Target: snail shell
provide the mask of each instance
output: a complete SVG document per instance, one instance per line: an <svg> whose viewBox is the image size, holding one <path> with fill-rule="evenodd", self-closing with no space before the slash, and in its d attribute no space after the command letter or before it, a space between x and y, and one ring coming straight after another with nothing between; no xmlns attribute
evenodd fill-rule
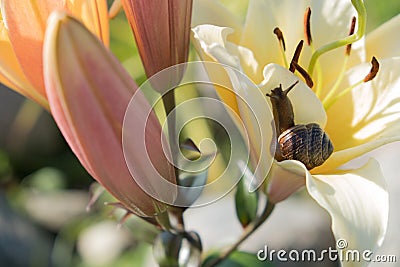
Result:
<svg viewBox="0 0 400 267"><path fill-rule="evenodd" d="M274 119L278 137L276 141L277 145L275 153L275 157L278 161L287 160L296 160L300 161L310 170L322 164L327 160L334 150L333 145L325 131L316 123L302 124L295 125L293 108L290 100L287 95L290 91L299 82L297 81L284 91L281 85L275 89L271 90L271 94L266 95L270 97L273 109Z"/></svg>
<svg viewBox="0 0 400 267"><path fill-rule="evenodd" d="M312 169L315 167L319 166L325 162L333 152L333 145L328 136L317 123L311 123L306 125L300 124L292 127L282 133L278 138L279 147L283 158L287 160L296 160L300 161L305 165L307 169Z"/></svg>

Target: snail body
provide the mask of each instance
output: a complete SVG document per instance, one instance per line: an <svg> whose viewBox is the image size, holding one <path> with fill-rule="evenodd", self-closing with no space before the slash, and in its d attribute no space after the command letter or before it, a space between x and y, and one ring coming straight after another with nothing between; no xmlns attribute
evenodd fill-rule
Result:
<svg viewBox="0 0 400 267"><path fill-rule="evenodd" d="M271 100L278 139L276 140L277 144L275 157L278 161L287 160L297 160L303 163L309 171L310 170L321 165L329 158L333 151L333 145L329 138L328 134L316 123L302 124L295 125L293 109L290 100L287 95L290 91L298 83L296 82L283 92L281 85L271 91L271 94L267 94Z"/></svg>

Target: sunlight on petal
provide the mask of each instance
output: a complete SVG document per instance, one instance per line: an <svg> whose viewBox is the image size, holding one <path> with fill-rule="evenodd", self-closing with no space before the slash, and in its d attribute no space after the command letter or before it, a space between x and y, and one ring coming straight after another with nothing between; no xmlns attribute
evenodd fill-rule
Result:
<svg viewBox="0 0 400 267"><path fill-rule="evenodd" d="M9 31L9 37L18 60L26 77L37 91L42 95L45 96L43 76L42 49L44 34L46 27L46 22L49 15L53 10L60 9L64 7L63 1L57 0L41 0L37 1L29 0L3 0L2 5L3 15Z"/></svg>
<svg viewBox="0 0 400 267"><path fill-rule="evenodd" d="M86 27L102 41L105 46L109 47L109 34L108 11L107 2L102 0L76 0L72 1L70 0L66 2L67 4L67 9L71 11L71 13L82 21Z"/></svg>
<svg viewBox="0 0 400 267"><path fill-rule="evenodd" d="M384 138L390 138L400 136L400 92L398 89L400 86L400 58L393 58L380 61L380 69L376 77L370 82L362 84L352 90L352 92L340 98L327 112L330 119L326 128L337 151L353 147ZM343 83L341 88L345 88L361 79L369 72L370 64L363 64L349 70Z"/></svg>
<svg viewBox="0 0 400 267"><path fill-rule="evenodd" d="M0 53L0 82L4 84L10 88L27 97L35 101L41 105L48 110L48 103L46 98L32 87L28 80L26 79L24 74L14 53L12 46L8 37L8 33L3 22L0 19L0 51L3 53Z"/></svg>

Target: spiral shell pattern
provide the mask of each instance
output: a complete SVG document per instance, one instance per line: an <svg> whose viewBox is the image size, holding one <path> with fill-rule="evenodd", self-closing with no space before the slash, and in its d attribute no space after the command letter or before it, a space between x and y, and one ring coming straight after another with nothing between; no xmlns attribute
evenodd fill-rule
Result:
<svg viewBox="0 0 400 267"><path fill-rule="evenodd" d="M315 123L311 123L306 125L300 124L292 127L282 133L278 138L279 147L283 158L287 160L297 160L302 162L306 167L309 170L321 165L329 158L333 151L333 145L329 138L329 137L319 125Z"/></svg>

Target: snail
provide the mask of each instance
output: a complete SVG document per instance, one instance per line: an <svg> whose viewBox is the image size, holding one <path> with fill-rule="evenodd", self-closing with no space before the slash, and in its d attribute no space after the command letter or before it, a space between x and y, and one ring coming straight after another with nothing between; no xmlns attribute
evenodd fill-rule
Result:
<svg viewBox="0 0 400 267"><path fill-rule="evenodd" d="M293 108L290 100L287 96L291 89L293 89L298 82L298 80L284 91L283 92L281 83L277 88L271 90L271 94L265 94L270 98L272 105L274 119L278 138L277 139L277 145L275 154L275 158L279 161L286 160L297 160L303 163L309 171L310 170L321 165L329 158L333 151L333 145L329 138L328 134L316 123L302 124L295 125Z"/></svg>

